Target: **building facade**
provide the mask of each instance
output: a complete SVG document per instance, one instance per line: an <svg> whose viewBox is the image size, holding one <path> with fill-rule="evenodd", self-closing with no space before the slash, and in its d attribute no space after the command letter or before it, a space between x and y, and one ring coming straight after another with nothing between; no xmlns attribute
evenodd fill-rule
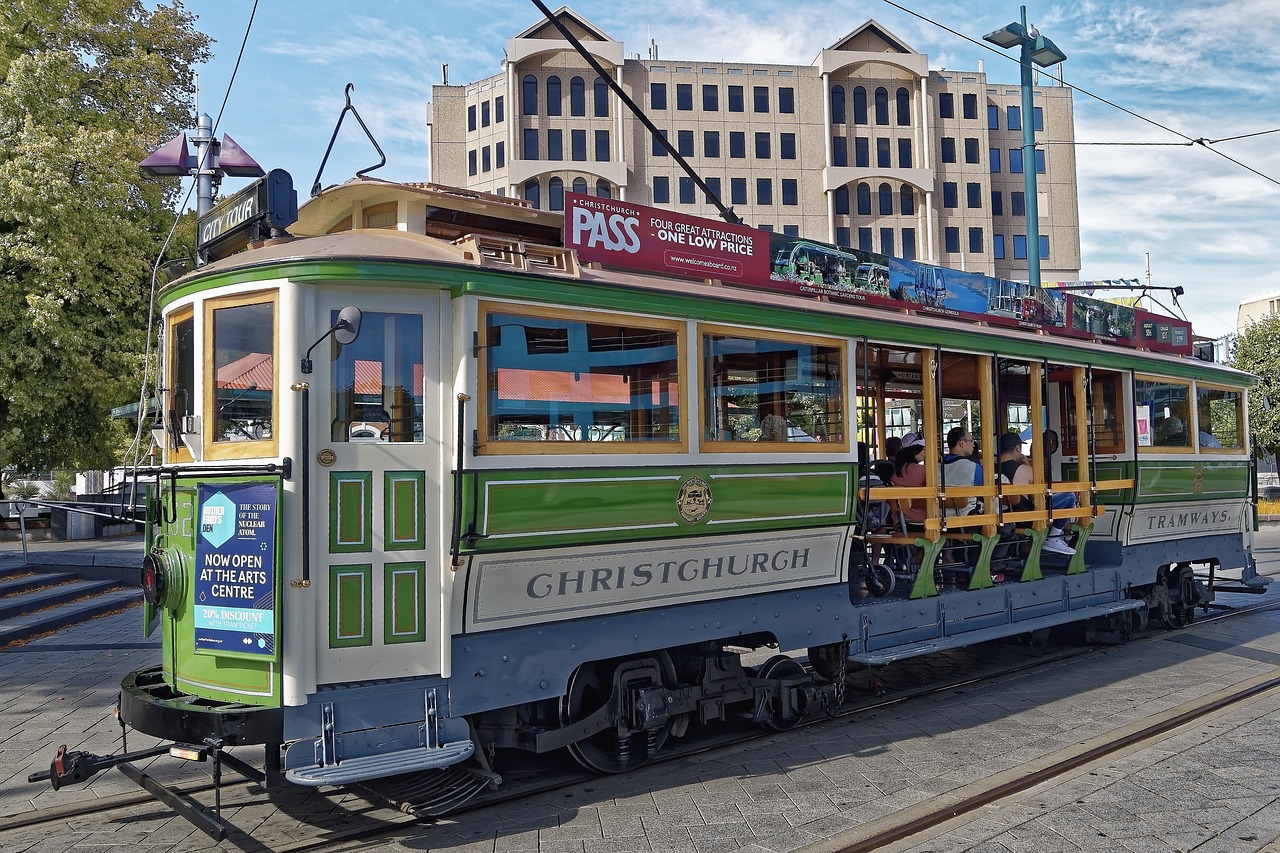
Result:
<svg viewBox="0 0 1280 853"><path fill-rule="evenodd" d="M872 20L825 48L809 66L626 58L623 46L565 6L557 16L716 194L749 226L1010 279L1028 278L1024 167L1037 169L1042 279L1049 281L1078 279L1080 247L1072 96L1069 87L1035 87L1033 117L1022 117L1020 86L989 84L984 72L929 71L928 59ZM435 85L428 111L431 181L525 199L538 209L561 210L566 190L605 196L715 218L720 210L555 27L545 20L509 39L502 73L460 86ZM1035 163L1023 163L1022 120L1034 120L1037 139Z"/></svg>

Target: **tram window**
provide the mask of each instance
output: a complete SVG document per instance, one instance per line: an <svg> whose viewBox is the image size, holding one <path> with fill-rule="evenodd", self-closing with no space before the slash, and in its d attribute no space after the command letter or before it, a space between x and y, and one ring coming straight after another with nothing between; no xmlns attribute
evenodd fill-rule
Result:
<svg viewBox="0 0 1280 853"><path fill-rule="evenodd" d="M1192 446L1187 431L1191 421L1189 408L1190 398L1190 383L1152 377L1135 379L1135 399L1137 435L1139 449L1155 451L1174 449L1188 449Z"/></svg>
<svg viewBox="0 0 1280 853"><path fill-rule="evenodd" d="M424 441L423 399L424 389L423 362L423 323L421 315L364 312L361 323L361 335L354 343L346 345L333 344L334 354L331 383L332 429L331 440L336 443L357 442L412 443ZM330 323L337 323L338 312L331 312Z"/></svg>
<svg viewBox="0 0 1280 853"><path fill-rule="evenodd" d="M1241 450L1244 446L1243 436L1244 414L1244 393L1238 390L1218 387L1197 383L1196 391L1197 411L1197 444L1201 450Z"/></svg>
<svg viewBox="0 0 1280 853"><path fill-rule="evenodd" d="M1121 454L1126 452L1127 421L1123 401L1124 380L1121 374L1095 369L1092 373L1092 424L1094 440L1094 453L1099 454ZM1078 455L1075 386L1064 381L1061 385L1062 420L1061 441L1063 455L1069 456Z"/></svg>
<svg viewBox="0 0 1280 853"><path fill-rule="evenodd" d="M259 302L216 307L211 309L213 382L211 414L213 442L254 442L272 439L275 379L275 301Z"/></svg>
<svg viewBox="0 0 1280 853"><path fill-rule="evenodd" d="M189 416L194 413L195 344L193 315L188 311L185 316L175 321L171 324L169 347L171 371L169 380L172 396L170 403L171 414L181 417Z"/></svg>
<svg viewBox="0 0 1280 853"><path fill-rule="evenodd" d="M712 449L746 449L737 445L743 442L781 443L795 449L832 450L831 442L846 446L842 367L844 360L843 347L815 341L750 338L734 333L703 332L702 340L704 379L704 438L709 442L732 442L735 446Z"/></svg>
<svg viewBox="0 0 1280 853"><path fill-rule="evenodd" d="M482 323L486 344L482 352L483 399L482 412L489 452L583 452L634 450L637 443L667 445L682 441L680 395L681 325L605 315L569 315L556 312L516 313L495 307L483 310ZM572 442L575 446L554 445L550 442Z"/></svg>

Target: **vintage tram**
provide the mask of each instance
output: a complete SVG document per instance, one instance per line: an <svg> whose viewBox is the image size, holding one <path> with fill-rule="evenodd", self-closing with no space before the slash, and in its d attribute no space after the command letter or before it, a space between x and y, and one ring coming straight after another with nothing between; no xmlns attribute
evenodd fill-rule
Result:
<svg viewBox="0 0 1280 853"><path fill-rule="evenodd" d="M1177 625L1224 582L1259 589L1250 549L1253 521L1246 399L1253 376L1195 358L908 310L893 311L769 288L769 250L760 287L726 282L729 261L691 273L732 226L673 224L671 214L600 199L573 198L571 214L541 211L515 200L427 185L353 179L302 205L290 232L209 263L162 288L164 378L148 547L143 573L148 630L163 634L163 657L123 682L121 723L169 742L213 748L262 743L296 785L337 785L413 771L449 773L502 746L541 753L563 748L595 771L621 772L651 759L691 724L741 717L782 729L838 700L848 669L1080 621L1120 640L1151 616ZM912 406L925 437L924 487L870 486L869 463L884 448L892 407ZM1060 456L1032 442L1033 483L1014 487L994 475L998 436L1025 427L1062 436ZM945 486L942 438L959 405L982 451L986 478L970 486ZM603 246L627 255L658 228L672 241L657 266L683 263L679 277L589 259ZM868 526L866 508L879 500L925 507L919 529ZM1049 527L1070 520L1077 554L1060 558L1042 550ZM899 582L873 596L865 581L894 551L906 557L889 567ZM982 511L958 517L945 508L976 496ZM1186 427L1179 444L1157 441L1175 419ZM443 783L450 803L478 777ZM763 664L743 662L746 650L777 649ZM1054 509L1053 494L1073 493L1075 509ZM998 574L991 569L1000 548L1016 555ZM1010 497L1029 497L1032 508L1013 512Z"/></svg>

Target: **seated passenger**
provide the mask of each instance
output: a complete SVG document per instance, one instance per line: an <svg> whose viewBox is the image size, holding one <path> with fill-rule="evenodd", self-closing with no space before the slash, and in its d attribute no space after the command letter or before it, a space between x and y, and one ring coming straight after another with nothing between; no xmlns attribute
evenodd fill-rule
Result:
<svg viewBox="0 0 1280 853"><path fill-rule="evenodd" d="M924 442L912 432L903 437L902 447L895 459L895 473L892 479L892 485L907 487L920 487L926 485L925 471L921 459L924 449ZM922 526L927 514L925 503L922 499L911 500L911 505L900 513L902 518L909 525Z"/></svg>
<svg viewBox="0 0 1280 853"><path fill-rule="evenodd" d="M1157 428L1157 444L1161 446L1184 447L1188 445L1186 432L1182 422L1179 418L1171 416L1164 419Z"/></svg>
<svg viewBox="0 0 1280 853"><path fill-rule="evenodd" d="M943 486L975 486L983 484L984 475L982 466L971 458L975 448L975 443L971 434L962 427L955 427L949 431L947 436L948 452L943 459ZM944 507L944 514L951 516L969 515L978 510L980 500L976 497L958 498L955 503L964 502L959 507L949 500L950 506Z"/></svg>
<svg viewBox="0 0 1280 853"><path fill-rule="evenodd" d="M999 447L1000 451L998 471L1005 481L1013 485L1030 485L1034 480L1032 467L1027 461L1022 452L1023 441L1017 433L1009 432L1001 436ZM1063 532L1070 520L1061 519L1054 522L1044 545L1044 550L1068 556L1075 554L1075 550L1064 541ZM1077 504L1075 493L1054 493L1050 505L1055 509L1074 508ZM1023 495L1016 498L1009 509L1016 512L1033 510L1035 506L1034 501L1028 496Z"/></svg>

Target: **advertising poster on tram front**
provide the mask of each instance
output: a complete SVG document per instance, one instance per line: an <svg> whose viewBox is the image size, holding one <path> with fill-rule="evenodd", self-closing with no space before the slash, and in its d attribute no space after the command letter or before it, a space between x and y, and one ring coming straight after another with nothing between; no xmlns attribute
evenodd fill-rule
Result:
<svg viewBox="0 0 1280 853"><path fill-rule="evenodd" d="M255 657L276 657L276 608L275 565L278 486L273 483L200 484L198 494L194 609L196 652Z"/></svg>

